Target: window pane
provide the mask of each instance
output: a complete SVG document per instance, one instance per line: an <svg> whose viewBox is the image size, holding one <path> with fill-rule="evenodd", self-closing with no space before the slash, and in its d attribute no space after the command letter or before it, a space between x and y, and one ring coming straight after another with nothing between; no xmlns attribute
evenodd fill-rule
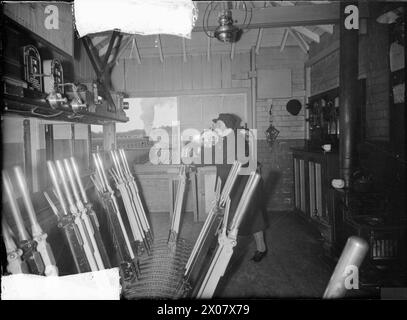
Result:
<svg viewBox="0 0 407 320"><path fill-rule="evenodd" d="M125 99L129 104L129 109L125 112L130 121L123 123L116 123L116 138L118 147L126 150L126 154L129 162L144 163L149 162L149 151L154 142L150 140L149 136L152 129L157 128L162 128L166 130L171 137L173 123L174 124L178 119L177 97L157 97L155 98L133 98Z"/></svg>
<svg viewBox="0 0 407 320"><path fill-rule="evenodd" d="M91 125L91 152L94 153L98 151L102 151L103 149L103 126L101 125Z"/></svg>

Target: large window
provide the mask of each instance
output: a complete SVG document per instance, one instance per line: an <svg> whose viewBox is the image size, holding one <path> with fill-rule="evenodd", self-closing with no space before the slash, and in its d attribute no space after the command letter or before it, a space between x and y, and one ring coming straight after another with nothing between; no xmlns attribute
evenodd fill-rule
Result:
<svg viewBox="0 0 407 320"><path fill-rule="evenodd" d="M91 125L91 152L93 153L98 151L103 150L103 126L101 125Z"/></svg>
<svg viewBox="0 0 407 320"><path fill-rule="evenodd" d="M130 120L126 123L117 123L116 127L117 137L122 136L128 136L145 137L149 136L151 129L156 128L165 128L172 127L173 123L178 120L178 112L177 97L160 97L158 98L134 98L126 99L129 103L129 109L126 113Z"/></svg>
<svg viewBox="0 0 407 320"><path fill-rule="evenodd" d="M217 94L181 95L175 97L153 97L129 98L125 100L129 103L129 109L126 111L129 121L125 123L116 123L116 141L118 148L125 149L130 161L137 163L149 163L149 150L155 143L151 138L151 130L159 128L167 131L169 137L169 148L171 148L171 135L178 131L182 132L186 129L194 129L200 132L210 127L212 120L217 117L220 113L230 113L235 114L241 118L243 127L246 123L250 126L250 116L247 106L247 93L221 93ZM94 152L98 150L103 150L103 126L99 126L91 125L92 144L91 149Z"/></svg>
<svg viewBox="0 0 407 320"><path fill-rule="evenodd" d="M237 115L242 121L242 127L246 123L250 125L249 117L247 107L247 98L246 94L240 93L234 93L232 94L219 94L183 95L178 97L178 109L181 131L187 129L192 128L201 131L208 128L211 125L212 119L216 118L221 113L229 113Z"/></svg>

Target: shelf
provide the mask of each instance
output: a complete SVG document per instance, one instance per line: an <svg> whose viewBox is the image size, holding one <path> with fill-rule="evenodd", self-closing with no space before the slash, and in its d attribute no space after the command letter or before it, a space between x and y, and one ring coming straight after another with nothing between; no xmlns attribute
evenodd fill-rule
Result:
<svg viewBox="0 0 407 320"><path fill-rule="evenodd" d="M96 113L92 112L84 111L73 112L72 110L65 108L59 108L53 109L50 107L45 99L33 99L24 97L20 97L8 94L3 94L3 113L10 114L16 114L25 117L32 117L56 121L71 122L89 124L95 124L99 125L108 122L127 122L129 119L125 116L124 112L121 114L108 112L100 108Z"/></svg>

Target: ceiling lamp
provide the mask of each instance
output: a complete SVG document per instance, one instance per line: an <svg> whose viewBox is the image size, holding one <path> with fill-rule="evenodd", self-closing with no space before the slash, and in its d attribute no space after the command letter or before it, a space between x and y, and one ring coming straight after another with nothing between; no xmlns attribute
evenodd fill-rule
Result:
<svg viewBox="0 0 407 320"><path fill-rule="evenodd" d="M246 24L247 19L249 10L248 10L245 1L239 2L239 8L242 3L244 14L244 19L241 25L243 27L240 28L234 25L234 22L238 22L233 20L231 8L232 8L232 2L221 3L221 2L212 1L206 8L203 19L203 27L204 31L208 37L217 39L222 42L226 43L230 43L239 41L243 33L243 29L247 27L250 22ZM219 25L211 34L208 24L212 14L218 12L218 21ZM223 10L217 11L219 5L223 5ZM250 12L250 21L251 19L251 10Z"/></svg>
<svg viewBox="0 0 407 320"><path fill-rule="evenodd" d="M217 27L214 33L214 37L223 42L237 42L240 38L242 34L243 30L233 25L233 22L232 13L230 10L226 10L220 15L219 20L219 27Z"/></svg>

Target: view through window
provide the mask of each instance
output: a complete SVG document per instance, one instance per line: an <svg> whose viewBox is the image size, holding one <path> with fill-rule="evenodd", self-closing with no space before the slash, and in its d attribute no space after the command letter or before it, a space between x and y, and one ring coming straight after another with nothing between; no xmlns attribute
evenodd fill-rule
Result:
<svg viewBox="0 0 407 320"><path fill-rule="evenodd" d="M137 163L149 163L149 152L151 148L156 142L151 139L152 135L151 130L159 128L167 131L169 138L169 149L171 149L172 137L178 130L174 130L173 126L179 121L179 133L187 129L194 129L200 132L205 129L210 127L213 118L217 118L220 113L233 113L242 119L242 126L248 122L247 99L246 94L242 93L231 93L225 94L216 94L182 95L175 97L163 97L131 98L125 99L129 104L129 109L125 111L130 121L123 123L116 123L116 140L118 148L123 148L128 156L130 161ZM103 151L103 126L99 126L91 125L92 139L92 149L94 153L97 150Z"/></svg>
<svg viewBox="0 0 407 320"><path fill-rule="evenodd" d="M144 163L148 161L149 150L155 141L150 141L150 133L152 129L161 128L167 130L168 134L171 135L173 123L178 120L178 114L177 97L155 97L153 98L131 98L125 99L129 104L129 109L125 111L129 121L125 123L116 123L116 140L118 148L125 149L130 161L134 161L137 163ZM94 153L97 150L103 150L103 126L98 126L92 125L91 129L92 135L92 149Z"/></svg>

